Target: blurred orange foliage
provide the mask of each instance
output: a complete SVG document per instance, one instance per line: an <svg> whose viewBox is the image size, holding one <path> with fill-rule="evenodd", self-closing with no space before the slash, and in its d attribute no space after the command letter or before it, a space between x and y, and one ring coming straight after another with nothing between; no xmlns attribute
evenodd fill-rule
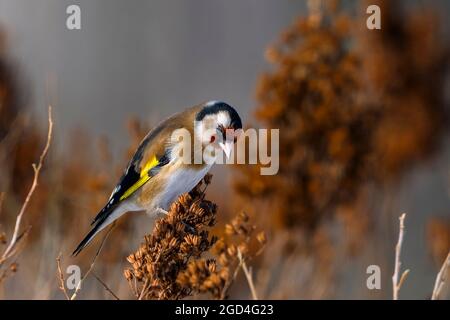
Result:
<svg viewBox="0 0 450 320"><path fill-rule="evenodd" d="M278 42L269 48L266 55L273 68L261 76L257 90L258 107L254 113L263 127L280 129L280 170L277 176L261 176L255 166L240 166L235 185L235 191L247 201L268 203L266 214L258 213L260 217L267 217L267 225L282 229L299 227L313 232L324 218L333 216L343 208L349 211L367 184L374 183L379 185L396 184L410 167L431 156L440 144L448 124L448 115L445 106L445 77L448 73L449 47L441 41L437 19L431 12L415 11L408 13L398 9L398 3L390 1L376 1L382 8L382 31L371 31L357 27L366 24L349 16L333 1L321 11L306 18L300 18L282 34ZM344 221L362 220L360 216L353 212L353 217Z"/></svg>

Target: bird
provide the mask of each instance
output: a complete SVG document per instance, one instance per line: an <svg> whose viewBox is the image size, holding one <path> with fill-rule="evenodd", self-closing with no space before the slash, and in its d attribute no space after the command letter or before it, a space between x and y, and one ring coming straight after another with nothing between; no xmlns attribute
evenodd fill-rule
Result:
<svg viewBox="0 0 450 320"><path fill-rule="evenodd" d="M225 154L228 159L242 129L242 121L236 109L225 102L214 100L196 105L173 115L160 123L155 127L144 137L127 166L104 207L100 210L91 223L91 229L73 252L72 256L77 256L92 240L99 232L123 215L129 212L144 211L153 218L162 213L166 213L172 203L182 194L190 191L201 181L211 168L220 153ZM191 139L187 141L176 136L174 132L188 133ZM200 153L200 161L196 161Z"/></svg>

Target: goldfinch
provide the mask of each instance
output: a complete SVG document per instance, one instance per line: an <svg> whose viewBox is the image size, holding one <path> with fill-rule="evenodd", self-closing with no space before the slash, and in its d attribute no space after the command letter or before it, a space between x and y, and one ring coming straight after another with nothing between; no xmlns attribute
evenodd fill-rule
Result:
<svg viewBox="0 0 450 320"><path fill-rule="evenodd" d="M218 155L222 152L229 157L242 126L241 118L235 109L226 103L218 101L211 101L190 108L174 115L162 122L148 133L141 142L106 204L93 220L91 230L73 252L75 256L82 251L100 231L127 212L144 211L153 216L166 211L178 196L189 191L197 185L210 169ZM188 142L173 133L185 130L191 138Z"/></svg>

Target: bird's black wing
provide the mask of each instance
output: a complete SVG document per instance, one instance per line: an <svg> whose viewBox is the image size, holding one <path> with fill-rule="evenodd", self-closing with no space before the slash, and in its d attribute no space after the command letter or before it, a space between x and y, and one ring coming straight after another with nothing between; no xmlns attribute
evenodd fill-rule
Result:
<svg viewBox="0 0 450 320"><path fill-rule="evenodd" d="M135 155L117 184L107 203L94 219L91 224L92 225L101 220L105 220L109 214L118 204L124 200L141 186L142 185L136 185L141 182L143 184L158 173L161 168L169 162L168 151L158 158L155 155L153 159L153 164L149 163L142 169L140 169L142 160L142 150L138 149ZM145 169L145 173L141 171ZM143 176L147 174L147 178ZM132 190L134 186L136 190Z"/></svg>
<svg viewBox="0 0 450 320"><path fill-rule="evenodd" d="M134 166L129 166L123 175L111 196L108 202L97 215L91 224L93 227L85 237L79 244L72 254L75 256L88 244L108 217L114 210L124 199L123 197L127 195L127 190L129 190L141 181L145 182L155 175L161 168L169 162L167 155L164 155L157 160L157 164L148 170L146 179L142 179L141 174L138 174Z"/></svg>

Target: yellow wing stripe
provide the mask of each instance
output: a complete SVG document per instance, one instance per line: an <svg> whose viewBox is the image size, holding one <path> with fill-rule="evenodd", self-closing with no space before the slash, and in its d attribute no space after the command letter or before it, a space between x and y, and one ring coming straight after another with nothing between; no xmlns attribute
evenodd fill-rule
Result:
<svg viewBox="0 0 450 320"><path fill-rule="evenodd" d="M154 155L153 158L149 161L148 161L140 173L140 179L134 184L120 197L120 201L121 201L127 198L131 195L143 185L150 179L150 177L148 173L152 168L156 167L159 163L159 162Z"/></svg>

